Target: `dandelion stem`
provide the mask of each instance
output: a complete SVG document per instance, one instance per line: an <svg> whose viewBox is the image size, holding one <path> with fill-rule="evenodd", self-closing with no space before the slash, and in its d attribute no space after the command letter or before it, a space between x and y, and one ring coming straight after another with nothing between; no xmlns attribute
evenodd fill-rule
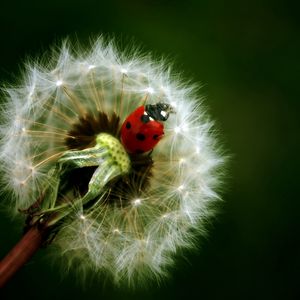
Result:
<svg viewBox="0 0 300 300"><path fill-rule="evenodd" d="M41 246L45 241L48 235L48 228L45 226L39 226L35 225L28 230L21 239L0 262L0 288L2 288L19 269L30 259Z"/></svg>

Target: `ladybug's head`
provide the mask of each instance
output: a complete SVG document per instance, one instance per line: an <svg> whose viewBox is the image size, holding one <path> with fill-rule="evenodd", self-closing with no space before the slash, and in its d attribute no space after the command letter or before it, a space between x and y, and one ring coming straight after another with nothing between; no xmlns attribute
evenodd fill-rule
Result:
<svg viewBox="0 0 300 300"><path fill-rule="evenodd" d="M173 108L170 104L164 103L157 103L152 105L150 104L146 105L145 108L145 112L152 118L157 121L166 121L168 118L170 113L173 112Z"/></svg>

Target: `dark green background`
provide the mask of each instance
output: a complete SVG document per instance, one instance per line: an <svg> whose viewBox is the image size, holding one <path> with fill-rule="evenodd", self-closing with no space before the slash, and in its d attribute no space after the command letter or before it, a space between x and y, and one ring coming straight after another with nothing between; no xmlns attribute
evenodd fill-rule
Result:
<svg viewBox="0 0 300 300"><path fill-rule="evenodd" d="M34 258L7 286L3 292L3 299L130 299L181 299L185 297L196 299L300 299L299 273L300 269L299 166L299 91L300 53L299 8L294 1L207 1L100 1L63 1L8 1L0 4L0 31L1 35L0 58L0 72L1 82L14 82L27 55L34 56L39 55L55 42L69 35L85 42L101 33L115 35L124 47L134 39L146 51L152 51L157 55L166 55L175 60L175 71L184 71L185 77L205 84L203 90L210 113L217 122L226 149L232 154L222 212L211 226L209 237L199 242L200 250L192 253L185 253L185 258L179 258L171 279L160 286L146 291L129 291L117 290L110 286L102 287L101 283L92 284L85 289L78 285L71 275L62 280L59 265L51 263L43 249ZM18 239L21 228L2 212L0 222L0 255L3 256Z"/></svg>

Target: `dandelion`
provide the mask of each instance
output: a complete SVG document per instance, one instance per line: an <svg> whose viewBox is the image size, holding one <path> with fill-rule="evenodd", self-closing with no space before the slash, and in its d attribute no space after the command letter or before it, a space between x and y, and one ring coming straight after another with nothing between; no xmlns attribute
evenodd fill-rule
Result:
<svg viewBox="0 0 300 300"><path fill-rule="evenodd" d="M154 278L158 280L167 275L169 267L173 263L174 255L179 248L189 248L194 246L195 235L205 232L204 224L213 212L213 205L219 197L217 193L223 161L212 133L212 123L208 120L194 89L182 83L163 62L155 63L150 58L136 54L120 54L114 45L98 39L89 52L72 54L66 43L58 53L52 53L53 58L43 65L36 63L29 66L22 82L17 88L5 88L6 101L2 109L1 142L0 148L3 185L9 195L9 202L14 211L26 216L26 233L23 238L28 242L28 234L36 235L38 240L24 259L28 259L42 243L52 244L69 268L77 269L83 278L86 273L93 272L109 275L116 284L138 285ZM135 151L132 143L124 142L122 127L126 119L140 106L159 109L164 137L144 151ZM150 114L148 121L155 121ZM144 136L141 145L145 145Z"/></svg>

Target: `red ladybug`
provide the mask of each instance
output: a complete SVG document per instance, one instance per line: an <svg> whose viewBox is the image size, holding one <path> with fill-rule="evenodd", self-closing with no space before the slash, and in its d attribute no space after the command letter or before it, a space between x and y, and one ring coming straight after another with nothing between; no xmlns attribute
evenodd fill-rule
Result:
<svg viewBox="0 0 300 300"><path fill-rule="evenodd" d="M171 111L172 113L172 108L169 104L163 103L156 103L158 104L150 105L140 106L127 117L123 124L121 128L121 141L123 145L129 153L143 153L149 151L155 147L155 146L164 135L164 126L161 122L167 120Z"/></svg>

